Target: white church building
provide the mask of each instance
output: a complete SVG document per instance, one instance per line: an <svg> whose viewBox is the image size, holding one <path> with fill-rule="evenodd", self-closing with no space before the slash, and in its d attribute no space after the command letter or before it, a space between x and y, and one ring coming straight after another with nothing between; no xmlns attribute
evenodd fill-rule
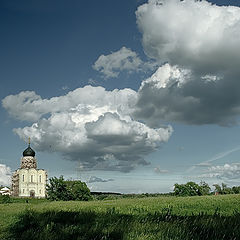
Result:
<svg viewBox="0 0 240 240"><path fill-rule="evenodd" d="M41 198L45 198L46 194L47 174L46 170L41 169L37 169L37 160L35 157L35 152L30 146L30 141L29 139L29 144L27 149L25 149L23 153L23 157L21 159L21 164L20 168L15 171L12 176L12 195L18 197L26 197Z"/></svg>

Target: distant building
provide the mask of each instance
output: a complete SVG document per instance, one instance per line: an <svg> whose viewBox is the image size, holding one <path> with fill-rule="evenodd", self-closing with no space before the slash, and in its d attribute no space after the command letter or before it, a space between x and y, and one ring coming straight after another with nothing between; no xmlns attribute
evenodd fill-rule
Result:
<svg viewBox="0 0 240 240"><path fill-rule="evenodd" d="M11 195L10 189L8 187L4 187L0 189L0 195Z"/></svg>
<svg viewBox="0 0 240 240"><path fill-rule="evenodd" d="M24 150L23 155L21 159L21 164L20 168L15 171L12 176L12 195L18 197L26 197L41 198L45 198L46 194L47 173L45 170L41 169L37 169L37 160L35 157L35 152L30 146L30 138L28 148Z"/></svg>

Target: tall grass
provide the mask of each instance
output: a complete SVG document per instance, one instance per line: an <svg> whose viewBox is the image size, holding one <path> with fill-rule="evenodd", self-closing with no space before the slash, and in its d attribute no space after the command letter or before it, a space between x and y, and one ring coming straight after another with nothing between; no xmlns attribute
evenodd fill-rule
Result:
<svg viewBox="0 0 240 240"><path fill-rule="evenodd" d="M185 240L201 240L210 239L222 240L220 239L236 240L240 239L240 195L228 195L224 196L188 197L181 198L173 197L164 197L133 199L124 199L103 201L81 202L61 202L35 201L27 203L16 203L4 204L0 206L0 230L4 231L0 235L0 239L61 239L97 239L139 239L176 240L180 239Z"/></svg>
<svg viewBox="0 0 240 240"><path fill-rule="evenodd" d="M137 215L123 214L116 211L115 208L110 208L105 212L99 213L91 211L49 211L41 213L31 210L27 210L20 215L15 223L9 227L9 235L6 239L17 239L21 240L30 239L66 240L75 239L87 240L92 239L99 240L106 239L110 240L131 239L154 239L158 240L162 239L167 240L190 240L194 239L198 240L202 239L231 240L235 240L240 239L240 229L239 227L240 215L237 211L233 216L222 216L218 213L211 215L201 213L197 215L187 216L180 216L174 215L169 211L157 212Z"/></svg>

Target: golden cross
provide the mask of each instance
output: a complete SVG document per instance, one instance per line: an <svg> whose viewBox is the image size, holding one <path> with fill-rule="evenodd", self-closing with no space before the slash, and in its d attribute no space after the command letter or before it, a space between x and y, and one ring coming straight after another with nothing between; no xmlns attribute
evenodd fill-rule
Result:
<svg viewBox="0 0 240 240"><path fill-rule="evenodd" d="M28 139L28 143L30 146L30 136Z"/></svg>

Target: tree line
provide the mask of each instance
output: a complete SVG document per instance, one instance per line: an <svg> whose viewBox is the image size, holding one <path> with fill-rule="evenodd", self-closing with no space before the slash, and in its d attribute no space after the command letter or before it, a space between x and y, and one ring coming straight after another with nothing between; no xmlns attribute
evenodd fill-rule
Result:
<svg viewBox="0 0 240 240"><path fill-rule="evenodd" d="M82 200L86 201L91 200L95 197L91 193L85 182L77 181L78 180L71 181L69 180L65 181L62 175L60 178L54 177L50 178L47 187L47 198L50 200L61 200L65 201L74 200ZM223 182L221 185L217 184L212 185L216 188L211 193L211 189L208 183L202 181L198 184L192 181L185 184L175 184L173 192L166 194L162 195L189 196L200 196L214 194L240 194L240 186L235 186L231 188L226 186ZM145 197L152 196L155 194L149 194L134 194L134 197L141 197L142 195ZM129 197L129 194L119 194L122 196L117 196L117 198L127 196L125 197ZM107 197L105 192L103 200ZM102 199L99 196L95 199ZM156 194L157 196L163 194Z"/></svg>
<svg viewBox="0 0 240 240"><path fill-rule="evenodd" d="M240 186L226 187L228 186L224 183L220 184L222 185L216 184L213 185L215 188L213 192L211 192L211 188L210 187L206 182L202 181L198 184L194 182L190 181L185 184L177 184L177 182L174 186L174 190L173 194L176 196L198 196L214 194L240 194Z"/></svg>
<svg viewBox="0 0 240 240"><path fill-rule="evenodd" d="M192 181L188 182L184 184L175 183L173 192L165 193L153 193L133 194L129 194L103 193L91 193L86 183L78 180L64 180L63 176L58 177L60 178L54 177L50 178L46 188L47 192L47 199L54 201L63 200L61 201L81 200L79 201L98 200L110 199L129 198L153 197L164 196L198 196L218 194L240 194L240 186L229 187L224 183L220 184L214 184L215 189L212 192L210 186L206 182L202 181L198 184ZM0 194L0 203L8 203L12 202L10 196L6 195L4 196Z"/></svg>

